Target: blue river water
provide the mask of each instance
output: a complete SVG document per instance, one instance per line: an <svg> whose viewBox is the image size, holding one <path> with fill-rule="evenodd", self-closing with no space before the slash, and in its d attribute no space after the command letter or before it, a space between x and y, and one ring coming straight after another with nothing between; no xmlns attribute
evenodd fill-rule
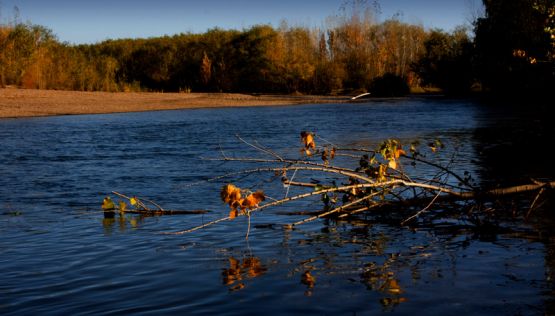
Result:
<svg viewBox="0 0 555 316"><path fill-rule="evenodd" d="M224 162L206 159L225 156L269 158L238 139L238 135L251 144L260 144L284 156L299 157L299 131L316 131L318 143L327 142L345 147L373 148L386 138L397 138L406 144L415 139L427 140L440 139L451 148L457 147L457 172L470 171L479 182L507 174L493 161L492 140L502 144L503 125L512 130L521 116L506 117L473 101L410 98L363 103L208 109L0 120L0 315L148 314L212 314L223 315L306 314L372 315L386 311L400 314L540 314L553 312L552 272L555 268L551 237L542 235L529 224L515 223L513 231L484 238L471 230L413 229L381 221L339 221L319 220L288 231L281 226L306 217L283 212L321 210L318 199L283 205L253 215L249 237L246 241L247 220L243 217L184 235L167 235L162 233L183 230L227 215L228 209L219 199L220 186L231 181L243 187L262 188L271 196L279 199L289 192L270 175L232 176L207 183L202 180L244 169L257 168L256 164ZM146 217L135 215L105 219L100 208L103 198L113 191L148 198L168 209L211 211L205 214ZM526 171L526 176L546 171L540 167Z"/></svg>

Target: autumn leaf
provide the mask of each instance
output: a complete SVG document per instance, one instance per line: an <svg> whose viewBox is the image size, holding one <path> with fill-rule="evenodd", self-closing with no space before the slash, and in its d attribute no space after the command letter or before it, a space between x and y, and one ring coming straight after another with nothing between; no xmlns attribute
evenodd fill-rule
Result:
<svg viewBox="0 0 555 316"><path fill-rule="evenodd" d="M397 159L402 155L406 155L406 152L401 148L400 148L396 150L394 155L395 157L395 159Z"/></svg>
<svg viewBox="0 0 555 316"><path fill-rule="evenodd" d="M321 158L325 165L327 166L329 163L329 161L334 159L336 150L335 148L330 148L332 149L325 148L322 152Z"/></svg>
<svg viewBox="0 0 555 316"><path fill-rule="evenodd" d="M391 159L393 160L389 160L388 167L392 169L397 169L397 163L395 159Z"/></svg>
<svg viewBox="0 0 555 316"><path fill-rule="evenodd" d="M129 199L131 205L135 206L138 203L136 198L134 197L133 197Z"/></svg>
<svg viewBox="0 0 555 316"><path fill-rule="evenodd" d="M223 202L228 204L233 207L233 205L239 203L240 206L239 200L240 202L241 198L241 192L240 188L237 187L232 184L227 184L222 187L220 194L221 198Z"/></svg>
<svg viewBox="0 0 555 316"><path fill-rule="evenodd" d="M301 140L304 146L303 151L305 152L307 156L311 156L312 154L311 149L315 151L316 146L313 135L313 133L305 131L303 131L299 134L301 135Z"/></svg>
<svg viewBox="0 0 555 316"><path fill-rule="evenodd" d="M251 194L244 199L241 204L241 209L244 210L248 208L248 209L252 209L258 207L259 203L265 200L265 196L263 192L264 191L258 191Z"/></svg>
<svg viewBox="0 0 555 316"><path fill-rule="evenodd" d="M123 201L120 201L119 204L119 211L123 213L124 212L125 212L127 208L127 204Z"/></svg>
<svg viewBox="0 0 555 316"><path fill-rule="evenodd" d="M328 156L328 151L326 148L323 152L322 150L321 158L325 166L326 164L326 167L329 163Z"/></svg>
<svg viewBox="0 0 555 316"><path fill-rule="evenodd" d="M229 214L229 218L232 219L236 218L238 215L238 210L236 209L232 209Z"/></svg>
<svg viewBox="0 0 555 316"><path fill-rule="evenodd" d="M102 209L106 211L115 209L115 206L113 202L110 197L105 197L102 204Z"/></svg>

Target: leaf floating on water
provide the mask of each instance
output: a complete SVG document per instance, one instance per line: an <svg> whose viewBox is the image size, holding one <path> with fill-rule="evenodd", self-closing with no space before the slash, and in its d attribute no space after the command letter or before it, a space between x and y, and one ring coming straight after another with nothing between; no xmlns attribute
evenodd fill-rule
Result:
<svg viewBox="0 0 555 316"><path fill-rule="evenodd" d="M115 205L111 199L110 197L107 197L103 199L102 209L106 211L109 210L113 210L115 209Z"/></svg>

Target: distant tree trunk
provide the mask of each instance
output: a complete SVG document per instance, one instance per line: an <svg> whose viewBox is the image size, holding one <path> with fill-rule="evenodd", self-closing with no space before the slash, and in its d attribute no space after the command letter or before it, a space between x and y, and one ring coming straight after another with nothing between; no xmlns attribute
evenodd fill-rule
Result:
<svg viewBox="0 0 555 316"><path fill-rule="evenodd" d="M212 69L211 71L212 63L212 62L207 55L205 51L203 57L201 64L200 71L200 73L202 82L206 87L210 81L212 74Z"/></svg>

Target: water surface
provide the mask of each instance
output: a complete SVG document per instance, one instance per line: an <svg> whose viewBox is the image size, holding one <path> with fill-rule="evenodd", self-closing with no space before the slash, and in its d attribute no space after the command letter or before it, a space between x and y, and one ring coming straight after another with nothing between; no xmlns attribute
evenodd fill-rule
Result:
<svg viewBox="0 0 555 316"><path fill-rule="evenodd" d="M375 314L380 312L442 314L536 314L551 310L552 286L549 275L553 267L549 237L539 235L527 225L515 223L510 232L484 238L471 229L410 229L364 217L357 221L319 221L288 231L280 227L305 217L278 215L285 211L318 210L322 205L315 200L275 208L253 215L249 242L245 241L247 225L244 217L189 234L176 236L159 233L185 229L227 215L226 206L219 201L219 188L229 180L244 187L264 188L269 195L279 199L287 193L281 185L267 182L271 176L232 178L192 186L188 184L255 165L206 160L201 157L218 157L222 152L231 157L266 157L238 140L236 135L290 157L299 156L299 131L316 131L319 143L326 141L346 147L373 147L385 138L396 137L407 143L415 139L438 139L458 149L456 170L473 172L479 182L504 173L485 156L492 136L500 116L471 101L420 99L402 99L356 104L209 109L0 120L0 313L4 315L41 314L175 314L180 313L233 315L256 314ZM210 210L206 215L143 217L129 215L123 218L104 219L99 207L103 198L113 190L151 198L167 208ZM308 271L316 281L307 283L303 276Z"/></svg>

